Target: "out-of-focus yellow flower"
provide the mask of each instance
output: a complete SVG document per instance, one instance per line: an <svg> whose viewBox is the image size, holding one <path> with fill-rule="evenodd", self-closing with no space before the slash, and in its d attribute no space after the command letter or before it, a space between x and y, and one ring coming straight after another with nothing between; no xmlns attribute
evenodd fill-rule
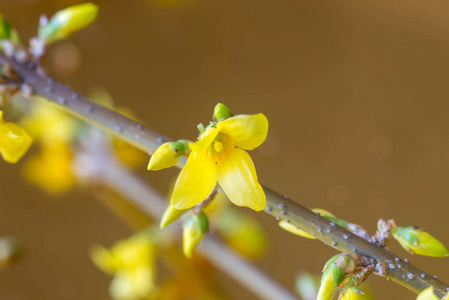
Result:
<svg viewBox="0 0 449 300"><path fill-rule="evenodd" d="M48 146L43 146L40 152L31 157L24 163L24 174L26 179L32 183L37 185L50 194L58 195L68 191L73 187L76 181L72 168L72 155L71 151L66 144L61 143Z"/></svg>
<svg viewBox="0 0 449 300"><path fill-rule="evenodd" d="M43 26L39 27L39 37L49 43L65 38L71 35L71 34L84 28L91 24L96 19L98 12L98 6L91 3L83 3L85 4L74 5L60 11L53 15L49 22Z"/></svg>
<svg viewBox="0 0 449 300"><path fill-rule="evenodd" d="M90 256L96 266L106 273L114 276L109 289L111 297L115 299L140 299L148 297L154 288L156 248L149 232L142 232L128 239L119 241L113 245L112 249L107 249L99 245L94 246L90 251Z"/></svg>
<svg viewBox="0 0 449 300"><path fill-rule="evenodd" d="M3 119L3 111L0 110L0 153L4 160L10 163L16 163L26 152L32 144L32 139L28 133L21 127L11 122L5 122Z"/></svg>
<svg viewBox="0 0 449 300"><path fill-rule="evenodd" d="M76 133L77 126L78 122L74 119L50 103L40 101L33 104L31 114L22 118L21 123L31 136L43 144L51 146L51 145L64 143L66 144L70 143Z"/></svg>
<svg viewBox="0 0 449 300"><path fill-rule="evenodd" d="M424 290L418 295L416 300L440 300L440 298L435 295L433 291L433 287L431 286ZM444 297L443 300L448 298L449 297Z"/></svg>
<svg viewBox="0 0 449 300"><path fill-rule="evenodd" d="M264 232L256 221L248 216L235 211L230 206L226 209L214 216L214 223L219 231L219 232L230 246L243 255L250 258L257 258L264 254L267 249L267 241Z"/></svg>
<svg viewBox="0 0 449 300"><path fill-rule="evenodd" d="M396 227L391 230L392 235L400 244L403 248L407 251L421 255L436 257L442 257L449 256L449 253L445 246L438 240L428 233L423 231L419 228L412 226L407 227Z"/></svg>
<svg viewBox="0 0 449 300"><path fill-rule="evenodd" d="M253 162L245 150L251 150L262 144L266 138L268 131L268 120L262 113L256 115L237 115L210 125L201 133L198 141L189 145L191 151L186 164L178 176L171 199L171 204L178 209L189 209L207 198L216 186L217 181L230 200L238 206L247 206L258 212L266 207L266 198L261 186L258 181Z"/></svg>
<svg viewBox="0 0 449 300"><path fill-rule="evenodd" d="M139 167L144 164L148 157L147 153L140 150L126 142L118 138L112 137L112 144L118 159L129 167L134 169ZM99 86L94 86L88 93L89 98L93 99L97 103L108 108L112 109L129 118L133 120L138 121L138 119L132 110L125 107L115 107L112 97L106 88Z"/></svg>

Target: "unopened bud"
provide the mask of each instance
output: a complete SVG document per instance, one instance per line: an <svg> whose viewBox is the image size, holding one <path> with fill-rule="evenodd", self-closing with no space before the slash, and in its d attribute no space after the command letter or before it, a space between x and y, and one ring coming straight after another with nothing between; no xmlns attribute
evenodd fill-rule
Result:
<svg viewBox="0 0 449 300"><path fill-rule="evenodd" d="M395 239L399 242L402 247L407 251L421 255L436 257L442 257L449 256L449 253L445 246L438 240L428 233L423 231L419 228L412 226L407 227L396 227L391 230L391 233Z"/></svg>
<svg viewBox="0 0 449 300"><path fill-rule="evenodd" d="M203 237L208 230L209 226L208 217L203 213L205 212L201 212L197 215L192 216L194 217L188 219L184 224L183 233L183 250L184 254L187 258L191 258L194 251L196 247Z"/></svg>
<svg viewBox="0 0 449 300"><path fill-rule="evenodd" d="M169 205L165 211L162 217L160 224L160 229L162 229L168 225L175 221L183 215L186 211L187 210L180 210L171 205Z"/></svg>
<svg viewBox="0 0 449 300"><path fill-rule="evenodd" d="M219 103L215 106L214 111L214 117L216 121L219 121L232 117L233 115L230 111L228 107L221 103Z"/></svg>
<svg viewBox="0 0 449 300"><path fill-rule="evenodd" d="M321 283L318 294L317 300L332 300L334 292L336 288L345 277L345 272L334 265L326 269L322 276Z"/></svg>
<svg viewBox="0 0 449 300"><path fill-rule="evenodd" d="M96 19L98 12L98 6L91 3L82 4L71 6L56 13L46 24L42 24L39 28L39 37L49 43L68 37L69 35L86 27L92 23Z"/></svg>
<svg viewBox="0 0 449 300"><path fill-rule="evenodd" d="M188 147L186 142L182 140L177 142L163 143L152 155L148 165L148 170L160 170L166 168L172 167L178 163L179 159L185 152Z"/></svg>

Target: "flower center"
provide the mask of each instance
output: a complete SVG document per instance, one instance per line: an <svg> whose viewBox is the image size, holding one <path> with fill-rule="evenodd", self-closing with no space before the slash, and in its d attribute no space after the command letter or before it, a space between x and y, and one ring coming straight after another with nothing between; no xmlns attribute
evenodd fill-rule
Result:
<svg viewBox="0 0 449 300"><path fill-rule="evenodd" d="M224 154L225 156L230 150L234 148L234 145L231 139L226 134L220 133L219 133L215 139L211 144L209 149L211 156L211 157L216 163L222 159Z"/></svg>
<svg viewBox="0 0 449 300"><path fill-rule="evenodd" d="M223 143L219 141L216 141L214 144L214 148L217 153L220 154L223 152L224 148Z"/></svg>

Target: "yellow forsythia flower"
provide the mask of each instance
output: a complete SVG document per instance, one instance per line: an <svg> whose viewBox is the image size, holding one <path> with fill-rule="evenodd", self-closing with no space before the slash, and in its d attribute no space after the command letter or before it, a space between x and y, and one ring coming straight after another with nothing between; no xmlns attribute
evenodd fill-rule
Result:
<svg viewBox="0 0 449 300"><path fill-rule="evenodd" d="M26 152L32 144L32 139L26 131L21 127L13 123L9 122L5 122L2 117L3 117L3 111L0 110L0 153L4 160L10 163L16 163Z"/></svg>
<svg viewBox="0 0 449 300"><path fill-rule="evenodd" d="M43 100L32 104L32 113L26 116L21 119L21 124L30 134L34 139L38 140L43 144L51 146L57 144L64 143L69 144L76 133L78 121L66 114L51 103L47 103Z"/></svg>
<svg viewBox="0 0 449 300"><path fill-rule="evenodd" d="M98 6L91 3L82 4L71 6L56 13L47 24L39 28L39 37L50 43L57 40L68 37L69 35L86 27L92 23L96 19L98 12Z"/></svg>
<svg viewBox="0 0 449 300"><path fill-rule="evenodd" d="M154 288L155 268L155 258L156 250L153 242L147 233L140 233L128 239L119 241L109 250L99 245L94 246L90 252L90 256L96 266L106 273L114 276L109 289L110 295L115 299L140 299L148 297Z"/></svg>
<svg viewBox="0 0 449 300"><path fill-rule="evenodd" d="M178 209L188 209L206 199L216 186L217 181L230 200L238 206L247 206L258 212L266 207L266 198L261 186L258 181L254 165L250 157L245 150L252 150L262 144L266 138L268 131L268 120L262 113L255 115L239 115L217 122L215 126L211 126L202 133L198 141L190 145L191 152L185 165L178 176L171 199L171 204Z"/></svg>
<svg viewBox="0 0 449 300"><path fill-rule="evenodd" d="M32 183L36 184L50 194L58 195L68 191L73 187L76 181L72 168L72 155L71 151L67 145L62 143L50 146L43 146L40 153L36 154L26 161L24 165L24 174L26 179Z"/></svg>
<svg viewBox="0 0 449 300"><path fill-rule="evenodd" d="M440 298L435 295L433 291L433 287L431 286L421 292L418 296L416 300L440 300Z"/></svg>

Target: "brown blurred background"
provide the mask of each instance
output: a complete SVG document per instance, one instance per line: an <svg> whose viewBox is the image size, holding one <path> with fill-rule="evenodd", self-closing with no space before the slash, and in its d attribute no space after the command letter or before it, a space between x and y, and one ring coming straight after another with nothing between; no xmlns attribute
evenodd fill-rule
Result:
<svg viewBox="0 0 449 300"><path fill-rule="evenodd" d="M395 219L399 225L419 225L449 245L447 221L449 202L449 83L449 3L442 1L317 1L279 0L275 1L112 0L95 2L101 6L97 23L70 39L50 47L46 61L52 75L84 94L97 85L107 87L117 105L131 108L154 129L174 139L196 137L196 123L208 121L216 102L224 102L236 113L265 113L270 121L270 133L265 145L251 152L261 182L310 207L324 207L339 217L359 223L372 232L379 217ZM110 278L94 267L87 255L87 250L94 242L108 245L131 234L131 230L86 191L77 190L62 198L49 197L39 189L24 182L19 167L0 161L0 235L13 235L26 247L25 257L20 263L0 273L0 299L14 300L37 299L108 299L107 288ZM278 228L276 222L267 215L245 210L261 221L269 236L271 246L268 254L256 263L287 287L293 287L295 275L302 270L319 273L325 261L337 252L319 242L297 238ZM27 40L34 34L40 14L49 14L80 1L34 0L0 0L0 10ZM449 283L449 259L409 256L394 243L393 250L444 281ZM378 299L414 299L414 295L403 288L373 275L369 280ZM140 172L164 194L177 170L148 173L143 166ZM256 299L246 291L234 289L235 282L220 276L231 299Z"/></svg>

